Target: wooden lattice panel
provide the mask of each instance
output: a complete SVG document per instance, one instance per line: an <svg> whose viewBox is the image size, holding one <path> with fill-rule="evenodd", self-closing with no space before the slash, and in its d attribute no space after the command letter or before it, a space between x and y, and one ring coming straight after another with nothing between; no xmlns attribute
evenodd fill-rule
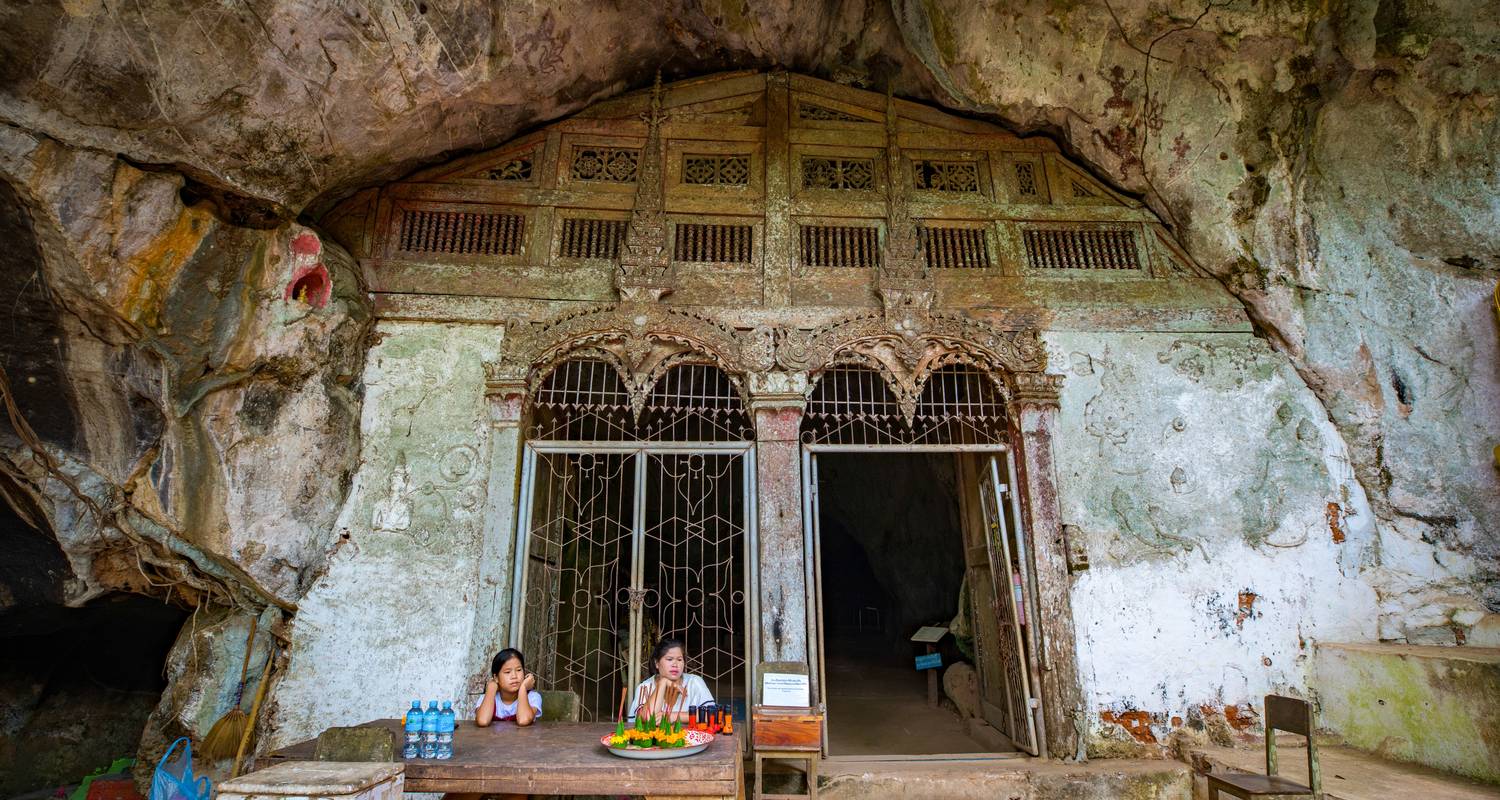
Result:
<svg viewBox="0 0 1500 800"><path fill-rule="evenodd" d="M879 232L877 228L868 226L802 225L800 229L800 260L802 265L808 267L840 267L873 268L880 264Z"/></svg>
<svg viewBox="0 0 1500 800"><path fill-rule="evenodd" d="M1028 268L1042 270L1141 270L1135 232L1129 230L1076 227L1078 228L1035 228L1024 231L1024 243Z"/></svg>
<svg viewBox="0 0 1500 800"><path fill-rule="evenodd" d="M752 263L754 226L748 225L680 223L676 225L672 260L682 262L741 264Z"/></svg>
<svg viewBox="0 0 1500 800"><path fill-rule="evenodd" d="M980 171L978 163L973 161L955 161L922 159L912 162L914 187L919 190L958 193L967 193L976 194L980 192Z"/></svg>
<svg viewBox="0 0 1500 800"><path fill-rule="evenodd" d="M626 229L626 221L577 217L579 218L564 218L558 243L558 255L563 258L586 259L614 259L618 257Z"/></svg>
<svg viewBox="0 0 1500 800"><path fill-rule="evenodd" d="M922 225L918 231L920 247L928 267L932 269L987 269L993 266L985 232L983 228L934 226Z"/></svg>
<svg viewBox="0 0 1500 800"><path fill-rule="evenodd" d="M525 218L522 214L410 209L402 209L398 231L397 250L407 253L462 255L515 255L520 253L524 244Z"/></svg>

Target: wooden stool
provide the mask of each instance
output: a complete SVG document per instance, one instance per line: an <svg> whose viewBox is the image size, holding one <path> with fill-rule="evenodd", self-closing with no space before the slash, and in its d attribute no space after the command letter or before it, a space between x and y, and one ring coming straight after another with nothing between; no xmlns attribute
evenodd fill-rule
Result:
<svg viewBox="0 0 1500 800"><path fill-rule="evenodd" d="M772 750L757 748L755 752L755 779L754 800L798 800L817 797L817 781L818 765L821 755L819 750L796 749ZM805 771L808 792L802 795L780 794L765 794L763 790L764 764L768 760L802 760L808 762Z"/></svg>

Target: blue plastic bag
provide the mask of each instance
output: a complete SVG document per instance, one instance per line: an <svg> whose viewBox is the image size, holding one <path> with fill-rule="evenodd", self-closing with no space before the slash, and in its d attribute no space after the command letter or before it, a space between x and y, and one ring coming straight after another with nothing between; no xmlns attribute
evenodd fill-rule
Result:
<svg viewBox="0 0 1500 800"><path fill-rule="evenodd" d="M194 780L191 743L187 737L181 737L173 743L159 761L153 776L149 800L209 800L212 793L210 779L206 776ZM180 744L182 748L176 759L171 758Z"/></svg>

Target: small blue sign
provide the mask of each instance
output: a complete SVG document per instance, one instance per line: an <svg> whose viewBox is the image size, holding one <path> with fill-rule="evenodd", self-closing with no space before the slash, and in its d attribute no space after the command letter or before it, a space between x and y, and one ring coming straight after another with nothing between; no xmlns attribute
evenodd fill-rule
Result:
<svg viewBox="0 0 1500 800"><path fill-rule="evenodd" d="M941 653L933 653L917 656L915 659L916 670L925 670L938 668L942 666L942 658Z"/></svg>

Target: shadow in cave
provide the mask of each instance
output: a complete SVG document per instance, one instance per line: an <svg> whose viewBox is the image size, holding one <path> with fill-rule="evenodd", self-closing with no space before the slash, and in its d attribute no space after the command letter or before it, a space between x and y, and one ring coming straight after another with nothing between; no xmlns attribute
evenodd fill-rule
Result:
<svg viewBox="0 0 1500 800"><path fill-rule="evenodd" d="M914 658L926 650L909 639L922 625L946 625L957 613L964 570L963 545L953 454L871 453L827 453L818 455L821 594L830 756L907 755L995 752L994 742L974 739L966 722L947 698L937 707L928 704L928 675L915 669ZM944 669L961 660L955 648L944 647Z"/></svg>
<svg viewBox="0 0 1500 800"><path fill-rule="evenodd" d="M51 797L57 787L76 783L84 776L121 758L135 757L148 718L166 687L162 665L189 612L146 597L128 594L109 594L78 608L64 606L65 584L75 577L51 533L33 528L6 503L0 500L0 797Z"/></svg>

